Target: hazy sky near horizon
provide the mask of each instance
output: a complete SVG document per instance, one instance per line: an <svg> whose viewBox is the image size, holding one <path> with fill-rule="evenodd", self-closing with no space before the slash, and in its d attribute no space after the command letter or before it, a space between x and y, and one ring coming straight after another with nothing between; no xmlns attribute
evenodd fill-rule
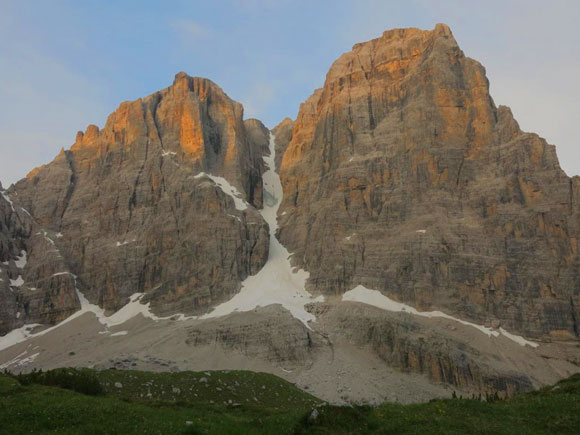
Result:
<svg viewBox="0 0 580 435"><path fill-rule="evenodd" d="M0 0L0 181L7 187L35 167L52 160L62 147L69 148L78 130L84 130L89 123L103 126L107 116L123 101L139 98L170 85L177 71L207 77L219 84L229 96L244 104L246 118L256 117L272 128L286 116L295 118L300 103L322 84L332 62L356 43L380 36L384 30L400 27L433 28L438 21L449 24L463 51L486 67L495 104L509 105L523 130L536 132L556 146L561 165L569 175L580 175L580 2L576 0L489 0L485 2L469 0L382 0L250 0L176 1L51 0Z"/></svg>

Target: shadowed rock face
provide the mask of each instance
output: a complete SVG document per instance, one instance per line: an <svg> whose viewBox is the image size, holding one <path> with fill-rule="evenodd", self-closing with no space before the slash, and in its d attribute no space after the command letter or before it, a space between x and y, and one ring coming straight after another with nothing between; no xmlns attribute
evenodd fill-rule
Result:
<svg viewBox="0 0 580 435"><path fill-rule="evenodd" d="M80 133L70 150L61 152L51 163L35 170L14 186L10 193L33 217L36 223L50 234L69 268L77 277L78 286L91 301L107 309L117 310L127 302L127 297L137 292L145 292L157 313L198 312L227 299L237 292L241 280L261 269L268 256L268 227L255 208L262 205L263 138L265 127L258 121L243 122L243 109L212 82L179 73L171 87L136 101L123 103L108 119L103 131L90 125L84 133ZM202 172L223 177L239 191L249 205L240 211L232 199L208 177L198 176Z"/></svg>
<svg viewBox="0 0 580 435"><path fill-rule="evenodd" d="M188 328L188 337L184 343L192 347L206 346L220 346L227 350L265 361L288 366L304 366L312 364L314 358L313 353L315 349L322 346L317 336L313 334L302 324L296 321L288 311L282 310L275 304L252 312L250 317L245 313L235 313L228 317L228 321L224 322L219 319Z"/></svg>
<svg viewBox="0 0 580 435"><path fill-rule="evenodd" d="M332 65L324 86L302 104L296 121L286 119L275 128L277 157L284 188L279 237L292 254L293 262L310 272L309 291L337 295L361 284L424 310L440 309L466 319L535 337L562 339L578 338L580 313L580 261L577 248L580 235L580 178L569 178L559 167L554 148L536 135L522 132L508 108L493 105L483 67L462 53L447 26L438 24L434 30L400 29L385 32L382 37L353 47ZM75 285L92 301L109 310L118 310L134 292L145 292L156 314L200 313L234 295L245 278L261 269L268 257L268 227L256 209L263 205L263 154L267 153L269 132L259 120L243 120L243 109L211 81L179 73L170 87L139 100L122 104L108 119L104 129L92 125L50 163L34 170L7 192L16 207L0 197L0 259L5 262L1 274L0 334L24 323L54 323L79 308ZM225 178L248 203L242 208L203 172ZM21 273L14 260L26 249L29 260Z"/></svg>
<svg viewBox="0 0 580 435"><path fill-rule="evenodd" d="M279 173L282 160L289 143L292 138L292 133L294 125L294 120L293 122L290 118L286 118L272 130L275 135L276 151L275 158L276 168Z"/></svg>
<svg viewBox="0 0 580 435"><path fill-rule="evenodd" d="M427 325L419 323L416 318L406 318L367 307L354 306L331 308L325 314L324 321L332 324L333 332L337 337L342 336L351 342L371 350L390 367L395 367L404 372L419 372L435 382L467 389L473 389L482 394L500 392L510 396L516 393L531 390L534 386L529 374L520 367L516 368L496 356L497 349L486 349L478 344L453 336L453 331L437 327L433 324ZM323 305L317 309L324 311Z"/></svg>
<svg viewBox="0 0 580 435"><path fill-rule="evenodd" d="M6 196L0 194L0 335L26 324L48 324L62 321L81 307L75 291L73 276L69 273L64 260L47 234L36 226L27 212Z"/></svg>
<svg viewBox="0 0 580 435"><path fill-rule="evenodd" d="M498 325L533 337L578 338L580 313L580 261L577 248L580 235L580 179L567 177L559 166L554 147L536 135L522 132L508 108L494 106L483 66L463 54L447 26L438 24L434 30L400 29L385 32L382 37L353 47L332 65L324 85L302 104L280 168L285 197L281 208L279 237L293 254L294 263L310 272L309 290L326 294L341 294L360 283L424 310L440 309L480 323Z"/></svg>
<svg viewBox="0 0 580 435"><path fill-rule="evenodd" d="M376 384L375 362L468 391L513 393L544 384L578 369L578 343L557 343L563 339L578 339L580 312L580 178L569 178L559 167L554 148L536 135L522 132L508 108L494 106L482 65L464 56L445 24L432 30L401 29L385 32L382 37L356 46L332 65L325 83L301 107L296 121L285 119L275 128L276 166L282 177L284 197L279 216L279 238L292 254L292 262L310 272L309 291L337 296L306 307L318 320L307 327L278 305L209 320L151 322L138 317L125 325L149 325L117 346L146 356L151 352L172 353L189 365L202 349L212 364L243 360L263 362L295 380L308 381L311 366L320 386L335 372L338 379L359 370ZM269 152L269 131L258 119L243 120L243 109L211 81L179 73L172 86L137 101L122 103L100 131L95 125L78 135L74 145L0 195L0 335L26 324L59 322L81 308L75 286L92 302L112 311L120 309L134 292L144 292L155 314L201 313L235 295L243 279L261 270L268 258L269 228L257 209L263 206L263 155ZM423 310L442 310L466 320L549 341L536 349L521 346L503 337L493 339L444 319L429 319L339 300L341 294L360 284ZM95 319L86 315L33 340L60 349L61 360L41 354L38 365L71 362L70 346L58 338L89 319L95 324L75 338L81 349L103 343L97 354L76 352L82 365L117 356L121 348L103 342ZM10 361L31 343L21 343L5 353ZM231 198L227 183L239 191L246 204Z"/></svg>

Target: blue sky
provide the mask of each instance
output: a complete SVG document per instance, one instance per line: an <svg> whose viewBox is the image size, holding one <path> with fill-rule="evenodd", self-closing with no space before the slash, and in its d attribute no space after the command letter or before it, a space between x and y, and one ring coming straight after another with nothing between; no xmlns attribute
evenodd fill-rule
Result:
<svg viewBox="0 0 580 435"><path fill-rule="evenodd" d="M496 103L509 105L523 128L540 134L556 145L562 166L569 175L580 174L580 134L577 127L580 116L580 2L560 0L464 1L293 0L133 1L51 0L0 0L0 180L5 186L24 176L30 169L51 160L62 147L69 148L77 132L92 123L102 126L106 118L122 101L139 98L169 85L177 71L208 77L217 83L233 98L244 104L246 117L257 117L271 128L286 116L295 117L300 103L322 84L330 64L354 44L379 36L383 30L398 27L432 28L438 22L449 23L464 53L485 64L491 83L491 92Z"/></svg>

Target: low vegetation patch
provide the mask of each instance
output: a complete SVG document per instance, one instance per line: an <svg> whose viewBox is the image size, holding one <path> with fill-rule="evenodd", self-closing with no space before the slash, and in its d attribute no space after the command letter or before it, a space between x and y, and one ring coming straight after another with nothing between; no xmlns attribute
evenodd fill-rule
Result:
<svg viewBox="0 0 580 435"><path fill-rule="evenodd" d="M58 387L89 395L100 395L105 392L95 372L90 370L80 370L65 368L43 372L35 370L29 373L14 375L14 378L22 385L29 385L33 384Z"/></svg>
<svg viewBox="0 0 580 435"><path fill-rule="evenodd" d="M489 400L455 398L414 405L384 404L376 407L364 406L330 406L274 375L240 371L161 373L116 370L98 371L86 369L60 369L46 372L35 372L23 375L0 374L0 434L32 433L97 434L362 434L372 433L389 434L547 434L551 433L576 434L580 425L580 375L575 375L552 386L504 400Z"/></svg>

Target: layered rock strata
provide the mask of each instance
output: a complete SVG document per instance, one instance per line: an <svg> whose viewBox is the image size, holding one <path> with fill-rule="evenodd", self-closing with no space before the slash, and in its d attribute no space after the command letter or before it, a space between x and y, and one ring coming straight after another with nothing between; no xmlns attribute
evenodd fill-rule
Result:
<svg viewBox="0 0 580 435"><path fill-rule="evenodd" d="M548 339L578 339L580 324L580 259L578 252L580 233L580 177L569 178L559 166L554 146L534 134L522 132L508 108L494 105L483 66L463 54L447 25L437 25L434 30L402 29L387 31L379 38L355 46L331 66L324 85L302 104L280 167L285 199L281 207L279 238L293 254L294 264L310 272L309 291L328 295L341 294L360 284L423 310L442 310L481 324L499 326L532 337Z"/></svg>
<svg viewBox="0 0 580 435"><path fill-rule="evenodd" d="M292 134L294 125L294 121L289 118L286 118L276 126L272 131L275 136L276 151L275 156L276 171L280 173L280 168L283 157L290 142L292 138Z"/></svg>
<svg viewBox="0 0 580 435"><path fill-rule="evenodd" d="M53 239L70 271L77 275L77 285L89 300L108 310L115 311L124 305L133 293L145 293L155 312L161 314L202 312L237 293L242 280L261 269L268 256L268 227L256 209L262 205L262 153L267 147L267 130L258 120L243 121L243 109L212 82L180 73L170 87L139 100L123 103L108 119L103 130L91 125L79 135L70 150L64 150L49 164L34 170L8 192L21 205L27 209L38 226L59 237Z"/></svg>
<svg viewBox="0 0 580 435"><path fill-rule="evenodd" d="M13 202L7 194L3 192L0 185L0 239L0 335L26 324L50 324L62 321L81 307L75 291L75 281L49 234L36 225L26 210Z"/></svg>

